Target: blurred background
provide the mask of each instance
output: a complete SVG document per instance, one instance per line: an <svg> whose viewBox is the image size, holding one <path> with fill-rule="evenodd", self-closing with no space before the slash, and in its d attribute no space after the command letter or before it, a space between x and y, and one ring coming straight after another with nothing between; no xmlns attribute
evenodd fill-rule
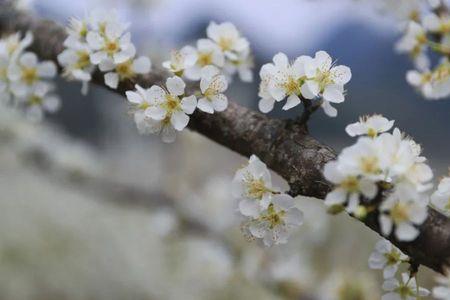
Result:
<svg viewBox="0 0 450 300"><path fill-rule="evenodd" d="M60 81L57 87L63 101L62 110L41 124L33 124L9 111L0 110L0 295L0 299L296 299L342 300L381 299L381 273L367 269L367 260L378 236L347 216L329 217L320 200L297 197L298 206L305 211L306 222L287 244L268 249L242 238L235 202L230 194L230 184L235 171L246 159L192 132L184 131L174 144L164 145L158 137L138 135L124 99L93 86L88 96L81 96L79 83ZM351 66L353 77L347 88L346 102L337 106L340 115L333 120L319 111L311 119L310 128L315 137L338 150L351 142L344 132L345 126L365 114L380 113L396 121L396 125L421 143L437 178L446 173L450 141L445 129L448 125L450 101L426 101L407 84L404 73L413 67L407 57L396 54L393 48L398 36L398 27L394 16L382 13L372 1L330 0L229 0L225 1L213 0L38 0L21 2L37 15L65 24L70 16L82 16L94 8L117 9L122 19L131 22L132 38L141 54L148 55L157 66L168 57L169 52L204 36L209 21L232 21L249 40L255 57L255 81L248 85L235 80L228 92L230 99L257 110L258 70L280 50L292 58L324 49L341 64ZM279 106L271 113L273 117L288 118L299 114L301 109L282 112ZM428 288L433 282L432 273L423 269L418 279ZM287 188L286 183L276 176L277 184Z"/></svg>

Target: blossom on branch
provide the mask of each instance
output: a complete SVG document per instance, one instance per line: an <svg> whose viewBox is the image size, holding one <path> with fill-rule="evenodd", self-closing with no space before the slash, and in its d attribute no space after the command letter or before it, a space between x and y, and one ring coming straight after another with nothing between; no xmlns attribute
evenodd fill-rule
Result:
<svg viewBox="0 0 450 300"><path fill-rule="evenodd" d="M383 269L383 275L385 279L394 277L401 263L407 262L408 256L404 255L399 249L392 245L389 241L383 239L376 242L375 248L373 252L369 258L369 267L372 269Z"/></svg>

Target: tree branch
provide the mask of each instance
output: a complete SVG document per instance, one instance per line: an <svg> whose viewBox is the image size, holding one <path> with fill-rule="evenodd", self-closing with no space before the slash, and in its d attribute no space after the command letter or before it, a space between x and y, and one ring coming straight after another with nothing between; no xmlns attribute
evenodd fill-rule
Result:
<svg viewBox="0 0 450 300"><path fill-rule="evenodd" d="M323 199L332 187L322 175L322 170L325 163L336 158L335 152L329 147L324 145L309 135L305 125L297 122L274 119L231 102L227 110L221 113L216 113L212 115L197 111L192 116L189 124L189 128L198 132L218 143L245 156L256 154L274 171L283 177L290 185L292 195L303 195ZM446 268L450 268L450 219L436 211L430 208L428 218L420 228L421 233L415 241L406 243L397 241L393 236L388 238L415 262L429 267L438 272L443 273ZM38 20L24 13L16 11L6 4L0 7L0 34L31 30L34 34L35 40L31 48L42 59L49 59L56 62L56 57L63 49L63 42L66 36L64 28L51 21ZM144 87L160 83L166 78L165 72L159 71L138 78L134 81ZM364 223L374 231L380 233L377 212L368 215ZM119 88L112 91L123 96L126 90L134 89L134 83L128 81L120 84ZM96 73L93 82L97 85L105 87L102 74Z"/></svg>

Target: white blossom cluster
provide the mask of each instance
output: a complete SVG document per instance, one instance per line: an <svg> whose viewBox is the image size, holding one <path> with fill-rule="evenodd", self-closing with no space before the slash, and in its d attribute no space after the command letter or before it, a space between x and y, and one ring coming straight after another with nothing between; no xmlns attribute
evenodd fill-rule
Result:
<svg viewBox="0 0 450 300"><path fill-rule="evenodd" d="M131 34L127 32L128 24L121 23L115 11L93 11L87 18L83 19L72 18L67 29L68 36L64 42L65 49L58 57L59 64L64 67L64 75L69 79L81 81L83 85L82 90L83 95L87 93L89 80L91 81L93 72L98 68L105 73L104 77L105 83L109 88L117 89L119 82L127 79L131 80L139 74L145 74L149 72L151 68L151 62L149 58L144 56L136 57L136 49L131 40Z"/></svg>
<svg viewBox="0 0 450 300"><path fill-rule="evenodd" d="M232 188L233 196L239 200L239 211L246 219L243 223L242 229L245 235L251 238L260 238L266 246L270 246L274 244L282 244L286 243L292 231L303 223L303 214L299 209L295 207L294 199L287 194L283 193L276 187L272 186L271 175L266 165L256 156L252 154L247 165L237 171L233 180Z"/></svg>
<svg viewBox="0 0 450 300"><path fill-rule="evenodd" d="M411 70L407 72L406 77L408 83L420 91L423 96L427 99L441 99L450 96L450 63L448 59L450 52L450 15L447 9L438 9L447 5L446 1L436 0L426 1L427 9L423 9L423 3L421 7L417 4L410 7L410 17L406 26L404 26L403 35L396 45L396 50L400 53L405 53L409 55L414 62L416 70ZM435 52L442 57L433 67L430 51Z"/></svg>
<svg viewBox="0 0 450 300"><path fill-rule="evenodd" d="M425 158L421 156L421 147L410 138L401 133L399 129L395 128L392 133L388 132L393 126L393 121L377 115L368 117L361 118L359 122L347 126L346 131L352 136L361 135L355 144L342 150L337 159L326 164L324 168L324 177L336 186L326 197L325 204L331 207L330 211L339 211L343 209L359 218L364 218L366 214L374 210L379 210L379 221L383 235L388 236L393 233L399 241L412 241L418 236L419 231L416 227L422 224L427 216L428 197L424 193L432 187L430 181L433 176L431 169L425 162Z"/></svg>
<svg viewBox="0 0 450 300"><path fill-rule="evenodd" d="M401 273L401 281L397 280L395 277L399 267L403 263L409 263L409 258L387 240L383 239L378 241L373 252L369 258L369 267L372 269L383 269L383 278L384 276L383 290L387 292L382 298L382 300L402 300L409 299L407 300L419 299L427 296L431 293L427 289L417 286L415 275L411 277L411 274L405 273Z"/></svg>
<svg viewBox="0 0 450 300"><path fill-rule="evenodd" d="M260 73L261 80L259 90L259 109L265 113L270 112L274 107L274 102L280 102L287 98L282 110L288 110L300 104L302 99L315 100L321 99L321 106L327 115L333 117L337 116L337 111L330 103L344 103L344 85L350 81L351 77L351 72L350 68L341 65L335 66L329 54L324 51L320 51L316 53L314 58L307 56L300 56L290 63L288 57L283 53L276 54L273 58L273 63L268 63L262 66Z"/></svg>
<svg viewBox="0 0 450 300"><path fill-rule="evenodd" d="M31 45L33 38L32 32L28 32L23 38L19 32L0 39L0 102L6 104L24 111L28 119L35 121L39 121L43 118L44 112L55 112L60 106L60 102L59 98L52 94L54 87L50 81L56 74L56 67L54 63L50 61L39 61L36 55L31 52L25 51L27 47Z"/></svg>
<svg viewBox="0 0 450 300"><path fill-rule="evenodd" d="M162 63L164 67L175 75L168 79L165 87L153 86L146 90L136 84L136 90L126 92L127 98L131 104L136 125L140 133L145 134L152 133L161 135L163 142L175 142L177 131L181 131L188 125L189 117L197 108L206 113L223 112L228 106L228 99L224 93L227 89L229 81L234 73L238 72L240 77L244 81L251 81L251 59L248 41L242 37L234 25L228 22L219 24L212 22L207 29L207 35L209 39L199 39L196 48L187 45L178 51L173 51L170 60ZM200 81L196 91L191 91L189 95L185 94L186 84L182 77L194 81Z"/></svg>
<svg viewBox="0 0 450 300"><path fill-rule="evenodd" d="M207 38L199 39L196 44L196 47L190 46L185 46L179 50L175 50L171 52L170 60L163 62L163 67L178 76L186 78L190 80L197 81L202 78L202 69L208 66L215 66L218 70L225 75L228 81L231 81L233 75L237 73L242 81L250 83L253 79L252 69L253 65L253 61L248 40L244 37L241 34L233 24L229 22L219 23L211 22L206 30Z"/></svg>

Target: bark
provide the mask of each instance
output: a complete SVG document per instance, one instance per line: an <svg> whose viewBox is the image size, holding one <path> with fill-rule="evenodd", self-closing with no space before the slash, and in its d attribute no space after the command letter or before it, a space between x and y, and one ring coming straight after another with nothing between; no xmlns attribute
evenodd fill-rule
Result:
<svg viewBox="0 0 450 300"><path fill-rule="evenodd" d="M294 196L298 195L309 196L323 199L332 187L323 176L321 171L326 162L335 159L336 155L332 149L310 136L306 127L293 121L273 119L244 107L234 102L230 102L228 109L224 112L211 115L197 111L192 116L189 124L189 128L230 149L246 156L254 154L261 158L271 169L283 177L290 185L290 193ZM450 268L450 219L430 207L428 218L420 228L420 235L414 242L399 242L393 236L387 237L406 254L410 256L414 263L426 266L440 273L444 273L446 268ZM42 59L49 59L56 62L56 57L63 49L63 44L66 34L63 27L51 21L39 20L25 13L19 12L4 4L0 9L0 34L12 33L18 31L25 32L29 30L34 33L35 40L30 49ZM150 74L138 77L133 83L128 81L120 84L119 88L112 91L123 95L126 90L134 89L134 83L148 87L162 82L167 75L162 71L154 71ZM380 231L376 212L370 214L363 223L379 234ZM97 73L94 77L94 84L105 87L102 75Z"/></svg>

